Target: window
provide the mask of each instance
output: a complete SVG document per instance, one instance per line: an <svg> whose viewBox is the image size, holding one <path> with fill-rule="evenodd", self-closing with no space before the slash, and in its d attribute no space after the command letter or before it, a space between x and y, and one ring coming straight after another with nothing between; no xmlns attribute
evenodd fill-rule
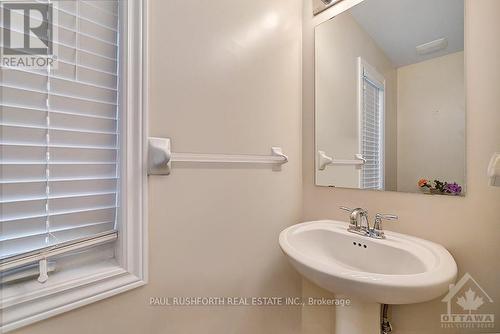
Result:
<svg viewBox="0 0 500 334"><path fill-rule="evenodd" d="M143 84L143 2L139 0L129 1L39 1L34 4L49 4L50 15L30 15L30 20L46 20L52 25L50 34L56 62L45 66L5 66L0 69L0 187L0 227L1 331L13 329L47 317L141 285L146 282L146 225L144 208L146 180L143 155L145 102L142 98ZM10 34L10 42L24 40L23 24L16 26L15 22L23 22L23 9L9 10L9 27L4 19L0 25L1 35ZM2 16L8 7L2 7ZM2 49L7 47L3 39Z"/></svg>
<svg viewBox="0 0 500 334"><path fill-rule="evenodd" d="M58 249L61 245L102 235L116 235L116 217L119 177L118 125L119 111L117 107L118 89L117 2L106 1L106 8L97 8L85 2L58 2L59 20L64 26L57 27L60 35L58 49L60 55L56 69L50 66L36 70L12 67L2 69L2 102L1 145L2 149L2 179L0 261L52 247ZM12 12L12 21L16 21L16 12ZM23 34L18 30L13 33Z"/></svg>
<svg viewBox="0 0 500 334"><path fill-rule="evenodd" d="M385 81L382 75L378 73L375 69L360 58L359 59L360 91L360 149L366 161L361 170L360 185L362 189L373 189L384 190L384 111Z"/></svg>

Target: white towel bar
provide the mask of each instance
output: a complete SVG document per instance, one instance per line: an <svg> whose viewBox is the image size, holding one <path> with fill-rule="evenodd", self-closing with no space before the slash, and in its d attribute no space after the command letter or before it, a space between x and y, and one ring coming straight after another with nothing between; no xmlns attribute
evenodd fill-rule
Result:
<svg viewBox="0 0 500 334"><path fill-rule="evenodd" d="M357 167L357 168L361 168L366 162L362 154L356 154L354 160L335 160L334 158L327 156L325 152L323 151L318 151L318 169L321 170L325 170L325 168L329 165L353 165Z"/></svg>
<svg viewBox="0 0 500 334"><path fill-rule="evenodd" d="M149 137L149 153L148 161L149 165L148 172L151 175L166 175L170 174L171 166L171 162L184 162L207 163L236 163L259 164L266 164L273 165L273 170L280 170L280 166L288 162L288 157L282 151L281 147L271 147L271 155L250 155L212 154L190 153L175 153L171 152L171 143L169 138L161 138Z"/></svg>

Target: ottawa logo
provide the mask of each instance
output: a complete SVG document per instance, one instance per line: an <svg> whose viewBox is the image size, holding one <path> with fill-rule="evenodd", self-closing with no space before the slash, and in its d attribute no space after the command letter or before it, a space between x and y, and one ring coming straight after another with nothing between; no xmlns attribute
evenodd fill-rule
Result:
<svg viewBox="0 0 500 334"><path fill-rule="evenodd" d="M493 303L493 300L470 274L466 273L457 284L451 284L448 293L442 300L447 306L447 314L441 314L441 327L446 328L494 328L494 314L488 313L482 313L481 308L487 304Z"/></svg>

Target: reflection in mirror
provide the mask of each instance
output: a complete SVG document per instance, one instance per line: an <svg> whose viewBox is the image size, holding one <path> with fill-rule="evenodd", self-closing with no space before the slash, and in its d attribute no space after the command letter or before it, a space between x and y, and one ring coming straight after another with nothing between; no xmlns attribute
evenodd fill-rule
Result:
<svg viewBox="0 0 500 334"><path fill-rule="evenodd" d="M340 1L342 0L313 0L313 13L316 15L334 5Z"/></svg>
<svg viewBox="0 0 500 334"><path fill-rule="evenodd" d="M315 46L315 88L316 100L315 127L317 162L316 167L316 185L325 186L463 196L465 192L465 119L464 45L464 0L366 0L351 9L316 27Z"/></svg>

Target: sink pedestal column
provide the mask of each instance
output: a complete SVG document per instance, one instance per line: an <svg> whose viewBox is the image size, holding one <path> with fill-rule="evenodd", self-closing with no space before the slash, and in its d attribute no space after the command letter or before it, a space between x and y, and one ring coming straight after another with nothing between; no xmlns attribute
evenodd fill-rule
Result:
<svg viewBox="0 0 500 334"><path fill-rule="evenodd" d="M336 298L350 299L352 303L348 306L340 306L335 308L335 334L380 334L380 320L381 304L372 302L368 302L355 298L345 296L335 295Z"/></svg>

